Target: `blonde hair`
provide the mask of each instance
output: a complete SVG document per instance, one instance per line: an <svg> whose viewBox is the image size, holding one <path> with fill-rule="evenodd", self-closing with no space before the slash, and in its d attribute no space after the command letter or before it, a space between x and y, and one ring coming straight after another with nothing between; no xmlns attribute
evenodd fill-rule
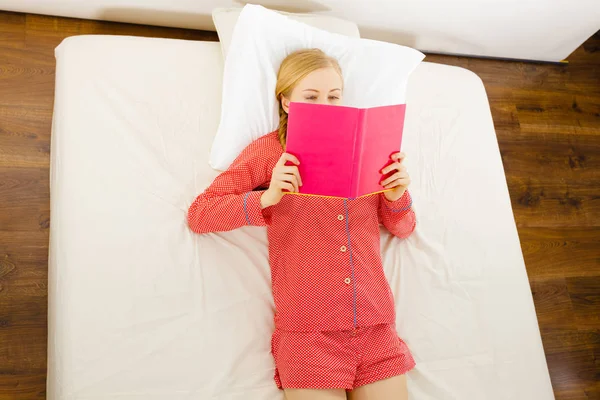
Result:
<svg viewBox="0 0 600 400"><path fill-rule="evenodd" d="M278 138L284 150L287 136L287 129L288 115L283 108L282 103L282 97L290 97L293 90L299 82L312 72L320 69L332 67L342 76L342 72L338 62L335 58L329 56L319 49L316 48L312 49L305 49L296 51L288 55L283 61L278 72L275 94L279 105L279 114L280 118L278 130Z"/></svg>

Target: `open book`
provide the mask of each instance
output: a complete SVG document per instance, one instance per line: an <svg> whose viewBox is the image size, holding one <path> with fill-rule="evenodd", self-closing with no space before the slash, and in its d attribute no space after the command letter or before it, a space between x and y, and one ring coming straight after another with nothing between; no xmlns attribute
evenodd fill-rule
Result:
<svg viewBox="0 0 600 400"><path fill-rule="evenodd" d="M388 175L382 175L380 170L392 163L391 155L400 151L405 115L405 104L368 108L360 108L302 103L291 103L289 111L286 152L295 156L300 160L299 170L303 183L297 194L346 198L350 199L381 192L386 190L380 184Z"/></svg>

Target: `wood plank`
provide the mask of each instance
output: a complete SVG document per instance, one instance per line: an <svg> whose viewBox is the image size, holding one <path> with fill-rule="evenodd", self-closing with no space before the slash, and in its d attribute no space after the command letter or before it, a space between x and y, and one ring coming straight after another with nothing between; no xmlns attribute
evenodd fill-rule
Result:
<svg viewBox="0 0 600 400"><path fill-rule="evenodd" d="M512 94L512 100L515 102L521 127L525 127L528 129L534 129L539 126L543 127L549 125L568 126L575 125L591 129L596 133L600 133L600 97L586 94L579 94L563 93L545 90L514 90Z"/></svg>
<svg viewBox="0 0 600 400"><path fill-rule="evenodd" d="M581 88L589 93L600 94L600 30L593 35L568 57L570 74L570 80L567 86L571 88L574 84L577 88Z"/></svg>
<svg viewBox="0 0 600 400"><path fill-rule="evenodd" d="M51 110L10 106L0 106L0 144L0 167L25 168L29 167L48 168L50 160L50 135L52 114Z"/></svg>
<svg viewBox="0 0 600 400"><path fill-rule="evenodd" d="M0 106L0 120L2 123L0 126L0 141L6 145L17 145L21 144L26 147L32 146L37 147L37 142L43 142L45 146L49 145L50 141L52 117L52 110L46 107L42 108L26 108L15 106Z"/></svg>
<svg viewBox="0 0 600 400"><path fill-rule="evenodd" d="M567 349L574 351L579 351L600 349L600 331L596 330L568 330L570 331L554 332L547 332L542 335L544 348L547 354L554 353L558 353Z"/></svg>
<svg viewBox="0 0 600 400"><path fill-rule="evenodd" d="M0 363L0 376L3 372L3 367L19 372L30 371L31 363L39 362L44 363L45 344L36 344L45 337L47 322L48 271L47 266L48 244L48 232L26 232L0 231L0 360L7 360ZM23 331L30 330L28 334L15 342L10 339L19 332L19 328ZM21 356L23 352L28 349L30 356ZM35 357L34 351L38 351L39 356Z"/></svg>
<svg viewBox="0 0 600 400"><path fill-rule="evenodd" d="M37 341L36 336L39 338L39 330L47 330L47 295L41 295L42 290L47 292L46 288L40 289L40 293L28 296L21 292L15 292L11 294L11 285L9 281L3 284L3 292L0 298L0 359L3 359L2 355L11 350L6 347L3 348L1 343L12 346L8 338L20 328L24 330L30 329L38 334L23 338L22 340L14 343L24 343L23 348L27 347L27 341ZM13 365L17 365L21 360L15 360ZM0 373L2 373L3 366L0 365Z"/></svg>
<svg viewBox="0 0 600 400"><path fill-rule="evenodd" d="M9 76L4 79L0 79L0 106L21 107L51 110L53 105L55 61L53 54L49 53L38 53L31 57L32 53L26 49L0 49L0 59L6 60L6 67L2 68L7 70Z"/></svg>
<svg viewBox="0 0 600 400"><path fill-rule="evenodd" d="M468 69L476 73L483 81L487 89L493 87L510 87L526 89L537 89L550 87L554 90L565 90L569 76L568 69L565 65L543 64L476 58L467 58L427 54L425 61L454 65Z"/></svg>
<svg viewBox="0 0 600 400"><path fill-rule="evenodd" d="M600 377L597 377L597 381L595 383L584 388L584 391L587 397L587 399L585 400L599 400L600 398ZM598 357L595 358L598 359Z"/></svg>
<svg viewBox="0 0 600 400"><path fill-rule="evenodd" d="M25 15L20 13L2 12L0 15L0 48L13 48L20 49L25 48ZM0 77L4 73L2 64L0 66Z"/></svg>
<svg viewBox="0 0 600 400"><path fill-rule="evenodd" d="M0 229L14 232L47 230L49 226L50 213L49 192L49 170L45 168L22 168L0 167L0 196L3 212L0 213Z"/></svg>
<svg viewBox="0 0 600 400"><path fill-rule="evenodd" d="M571 118L569 123L563 121L559 124L549 120L533 119L525 117L522 126L519 117L524 115L522 109L520 115L515 101L511 99L511 94L506 93L504 98L492 99L490 96L490 106L492 113L494 124L499 141L507 139L524 137L533 138L537 138L542 141L552 140L553 137L568 136L589 136L596 139L599 133L598 124L590 123L581 125L576 118ZM567 137L562 140L569 140Z"/></svg>
<svg viewBox="0 0 600 400"><path fill-rule="evenodd" d="M2 54L2 68L8 75L3 76L1 79L6 79L23 77L21 71L29 71L41 66L53 69L55 64L54 52L54 48L45 49L42 51L31 51L27 48L0 47L0 54ZM40 75L39 73L35 73L36 75Z"/></svg>
<svg viewBox="0 0 600 400"><path fill-rule="evenodd" d="M53 50L64 39L70 36L87 34L120 35L167 38L188 40L219 41L216 32L212 32L164 27L110 22L104 21L85 20L28 14L26 20L27 48L31 50Z"/></svg>
<svg viewBox="0 0 600 400"><path fill-rule="evenodd" d="M600 333L597 329L587 331L569 331L557 333L547 332L542 335L543 342L549 369L551 373L552 381L557 398L566 399L576 398L589 399L596 399L596 397L589 397L598 393L598 370L596 365L597 359L595 355L600 347Z"/></svg>
<svg viewBox="0 0 600 400"><path fill-rule="evenodd" d="M41 371L36 373L8 374L0 374L0 400L21 400L42 399L46 399L46 373Z"/></svg>
<svg viewBox="0 0 600 400"><path fill-rule="evenodd" d="M534 134L520 130L516 135L502 130L498 134L499 145L516 220L519 227L572 227L576 226L587 227L597 226L600 222L600 197L598 193L600 186L600 135L575 135L538 132Z"/></svg>
<svg viewBox="0 0 600 400"><path fill-rule="evenodd" d="M9 230L0 230L0 279L15 269L16 265L21 263L31 265L35 265L44 272L43 276L47 276L45 272L47 270L49 237L49 229L35 230L30 230L19 231Z"/></svg>
<svg viewBox="0 0 600 400"><path fill-rule="evenodd" d="M598 373L595 354L597 354L600 344L600 334L597 327L586 330L577 330L578 320L573 312L575 307L571 299L570 289L572 285L578 286L575 290L583 294L586 303L588 300L596 285L580 284L584 282L589 282L589 278L577 278L581 282L572 282L570 286L567 279L559 278L557 279L535 279L531 281L532 291L534 298L538 320L552 382L557 399L589 399L588 395L596 392ZM586 321L589 321L590 310L585 310ZM597 280L597 276L591 279Z"/></svg>
<svg viewBox="0 0 600 400"><path fill-rule="evenodd" d="M498 133L499 146L503 162L507 175L524 178L533 176L538 179L553 182L562 179L566 179L593 185L600 179L600 134L594 136L551 133L540 131L534 134L521 131L517 134Z"/></svg>
<svg viewBox="0 0 600 400"><path fill-rule="evenodd" d="M500 100L492 101L490 98L490 107L492 114L495 129L499 139L502 137L509 137L520 134L520 124L515 104L511 101L505 100Z"/></svg>
<svg viewBox="0 0 600 400"><path fill-rule="evenodd" d="M494 120L496 126L501 128L508 122L513 121L512 127L517 126L521 129L508 132L520 137L523 133L533 137L538 133L543 135L550 133L567 135L571 134L592 135L597 137L600 132L600 95L564 93L558 93L547 90L523 90L506 87L499 87L487 91ZM539 137L544 140L544 135Z"/></svg>
<svg viewBox="0 0 600 400"><path fill-rule="evenodd" d="M597 227L600 219L600 198L597 187L590 186L598 181L586 182L570 181L564 180L553 183L545 182L536 177L526 178L514 177L507 173L507 181L516 221L518 227Z"/></svg>
<svg viewBox="0 0 600 400"><path fill-rule="evenodd" d="M571 277L566 279L566 282L578 329L600 329L600 275L591 277Z"/></svg>
<svg viewBox="0 0 600 400"><path fill-rule="evenodd" d="M531 280L567 277L584 277L600 275L600 228L596 227L588 228L534 228L520 227L519 235L528 275Z"/></svg>
<svg viewBox="0 0 600 400"><path fill-rule="evenodd" d="M531 288L540 330L542 333L551 332L564 332L572 329L576 322L565 278L558 278L556 279L538 279L530 280Z"/></svg>
<svg viewBox="0 0 600 400"><path fill-rule="evenodd" d="M550 372L552 384L558 399L582 399L586 400L590 399L586 393L595 390L598 377L593 354L590 350L576 351L569 351L564 351L553 353L547 355L548 368Z"/></svg>
<svg viewBox="0 0 600 400"><path fill-rule="evenodd" d="M47 260L48 236L47 232L30 233L26 232L0 231L0 398L7 391L13 395L31 396L30 389L34 389L43 394L44 383L36 389L35 385L23 392L20 374L41 373L45 375L46 363L47 319ZM17 385L11 389L11 381Z"/></svg>
<svg viewBox="0 0 600 400"><path fill-rule="evenodd" d="M570 322L556 324L557 319L544 317L540 321L540 328L542 332L542 339L554 391L557 399L593 399L590 395L597 391L598 369L596 365L595 355L600 345L600 334L598 330L591 330L581 331L569 329ZM560 313L565 312L564 286L558 283L558 289L554 298L558 300L557 304L549 305L550 297L540 304L543 312L547 315L553 313L549 306L559 313L554 315L560 319Z"/></svg>
<svg viewBox="0 0 600 400"><path fill-rule="evenodd" d="M47 276L48 232L32 233L28 232L0 231L0 399L4 390L10 390L10 379L1 380L3 376L14 376L14 382L22 382L17 375L35 372L45 374L46 364L47 306ZM13 387L12 395L32 395L28 392L20 392ZM43 392L43 385L35 389Z"/></svg>
<svg viewBox="0 0 600 400"><path fill-rule="evenodd" d="M50 143L42 140L31 140L32 145L28 146L27 143L10 143L18 141L13 139L5 140L5 144L0 149L0 168L43 168L48 166L50 162Z"/></svg>
<svg viewBox="0 0 600 400"><path fill-rule="evenodd" d="M0 277L0 325L5 324L7 320L9 325L27 325L31 324L36 325L45 323L41 318L46 311L46 304L48 289L48 275L47 262L42 263L32 264L21 262L12 263L11 257L0 260L0 274L6 273L4 277ZM31 299L45 307L31 308L27 314L23 314L25 305L22 299ZM20 318L19 315L27 315L29 318Z"/></svg>

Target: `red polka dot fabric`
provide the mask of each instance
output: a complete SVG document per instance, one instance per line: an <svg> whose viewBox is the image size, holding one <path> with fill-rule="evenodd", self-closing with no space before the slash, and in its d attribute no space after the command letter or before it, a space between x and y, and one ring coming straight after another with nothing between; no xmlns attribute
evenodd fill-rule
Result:
<svg viewBox="0 0 600 400"><path fill-rule="evenodd" d="M394 299L383 269L380 252L380 222L396 237L405 238L415 229L415 215L411 207L412 201L408 191L398 201L390 202L381 194L354 199L327 198L310 196L285 195L277 205L261 209L260 198L269 185L273 168L283 152L275 131L256 140L243 151L226 171L219 175L210 186L194 200L188 211L188 223L193 232L202 233L232 230L246 225L267 226L272 289L276 311L275 324L278 329L289 331L337 331L370 326L395 323Z"/></svg>
<svg viewBox="0 0 600 400"><path fill-rule="evenodd" d="M408 372L415 366L415 362L406 345L398 336L394 325L385 324L369 327L359 328L348 331L302 332L290 332L277 329L272 336L271 349L277 366L274 378L278 388L300 388L323 389L337 388L350 390L361 386Z"/></svg>

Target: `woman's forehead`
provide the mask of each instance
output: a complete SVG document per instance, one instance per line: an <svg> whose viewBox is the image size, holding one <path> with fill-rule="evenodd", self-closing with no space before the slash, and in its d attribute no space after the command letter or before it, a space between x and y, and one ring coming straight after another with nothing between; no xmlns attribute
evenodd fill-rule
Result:
<svg viewBox="0 0 600 400"><path fill-rule="evenodd" d="M304 88L311 88L315 89L325 87L342 89L342 79L339 74L334 68L330 67L331 68L324 68L314 71L310 73L300 81L298 85Z"/></svg>

